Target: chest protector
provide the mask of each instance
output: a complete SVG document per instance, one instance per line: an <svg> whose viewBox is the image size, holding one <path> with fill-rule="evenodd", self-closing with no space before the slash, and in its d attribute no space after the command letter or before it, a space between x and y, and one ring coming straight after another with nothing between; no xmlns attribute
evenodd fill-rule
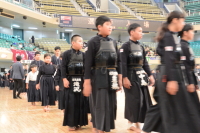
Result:
<svg viewBox="0 0 200 133"><path fill-rule="evenodd" d="M176 64L180 64L180 67L181 71L180 71L183 78L184 83L187 87L188 83L188 77L186 75L186 70L184 65L182 64L185 59L186 61L186 56L183 55L185 54L183 54L180 42L180 40L177 35L178 34L173 34L173 37L176 45L175 52L175 62Z"/></svg>
<svg viewBox="0 0 200 133"><path fill-rule="evenodd" d="M95 60L95 67L117 67L117 56L116 49L114 45L113 41L108 41L100 40L100 46L99 50L96 55Z"/></svg>
<svg viewBox="0 0 200 133"><path fill-rule="evenodd" d="M175 63L182 63L183 60L186 60L186 56L183 55L182 48L181 47L180 40L177 36L177 34L173 34L173 37L176 45L175 52Z"/></svg>
<svg viewBox="0 0 200 133"><path fill-rule="evenodd" d="M84 71L83 66L83 54L81 53L82 54L77 54L75 51L74 53L72 49L71 52L71 57L70 61L68 65L68 69L69 75L83 75L83 69Z"/></svg>
<svg viewBox="0 0 200 133"><path fill-rule="evenodd" d="M130 66L134 66L137 65L135 66L139 65L143 66L143 62L144 58L143 51L142 47L138 44L136 44L130 41L130 54L129 55L127 64Z"/></svg>

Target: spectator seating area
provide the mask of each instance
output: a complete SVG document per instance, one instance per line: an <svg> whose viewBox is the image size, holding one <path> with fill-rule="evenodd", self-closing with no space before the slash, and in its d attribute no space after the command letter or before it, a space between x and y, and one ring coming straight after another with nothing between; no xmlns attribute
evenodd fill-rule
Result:
<svg viewBox="0 0 200 133"><path fill-rule="evenodd" d="M144 47L148 46L150 48L154 50L156 49L157 45L157 43L153 42L143 42L142 45L143 43Z"/></svg>
<svg viewBox="0 0 200 133"><path fill-rule="evenodd" d="M124 19L122 18L127 19L137 19L136 17L130 14L125 10L127 9L124 9L120 4L120 6L118 5L120 9L120 13L107 13L110 12L116 12L113 10L111 10L107 12L96 12L95 9L93 9L91 5L86 2L88 1L84 0L76 0L76 1L80 6L84 12L86 12L89 16L96 17L103 15L105 15L111 18L115 18Z"/></svg>
<svg viewBox="0 0 200 133"><path fill-rule="evenodd" d="M185 5L184 7L187 12L189 15L186 19L186 22L189 23L196 24L200 24L200 1L194 0L183 0L185 1Z"/></svg>
<svg viewBox="0 0 200 133"><path fill-rule="evenodd" d="M20 38L19 38L15 36L6 34L0 33L0 47L7 48L11 48L11 44L12 46L12 48L20 50L33 51L34 48L36 48L36 50L42 52L42 53L46 53L46 51L43 51L43 50L36 47L32 44L30 44Z"/></svg>
<svg viewBox="0 0 200 133"><path fill-rule="evenodd" d="M71 1L72 0L33 0L37 3L34 5L37 5L36 8L31 5L24 4L21 2L13 2L13 0L4 0L23 7L28 9L38 11L47 15L56 17L60 14L73 15L77 15L81 16L80 12L76 9ZM144 19L149 20L163 21L165 20L165 16L161 15L163 14L161 10L156 6L151 5L151 0L120 0L121 2L136 13L136 15L140 16ZM120 9L120 13L110 13L116 11L110 10L106 12L98 12L86 1L88 0L75 0L80 6L84 12L88 14L88 16L97 17L101 15L105 15L111 18L126 19L138 19L135 16L130 14L122 5L115 2L115 3Z"/></svg>
<svg viewBox="0 0 200 133"><path fill-rule="evenodd" d="M42 49L43 49L49 52L49 53L53 53L54 52L54 48L57 46L60 46L61 47L61 51L63 52L69 49L70 49L71 45L68 44L65 39L61 39L47 38L36 38L35 41L35 45Z"/></svg>
<svg viewBox="0 0 200 133"><path fill-rule="evenodd" d="M26 1L21 1L21 3L19 2L17 2L13 0L4 0L6 1L14 4L22 7L30 10L34 10L33 6L32 8L32 3L26 3ZM25 3L22 3L23 2Z"/></svg>
<svg viewBox="0 0 200 133"><path fill-rule="evenodd" d="M161 21L165 21L166 17L164 15L163 17L163 13L162 10L157 7L152 5L150 0L143 0L139 1L139 0L138 1L134 0L135 1L131 0L120 0L122 4L126 5L129 8L137 14L135 15L141 16L143 19L148 20Z"/></svg>
<svg viewBox="0 0 200 133"><path fill-rule="evenodd" d="M194 42L190 42L190 46L193 50L194 54L196 58L198 57L199 59L200 55L200 41L196 41Z"/></svg>
<svg viewBox="0 0 200 133"><path fill-rule="evenodd" d="M190 42L190 46L193 50L195 57L198 58L200 57L200 41L196 41L194 42ZM150 55L151 57L151 55L154 51L154 55L155 55L156 47L157 47L157 43L151 42L143 42L143 45L146 49L148 46L148 50L151 51L153 52L150 52L149 51L149 55L146 55L149 56Z"/></svg>
<svg viewBox="0 0 200 133"><path fill-rule="evenodd" d="M52 0L33 0L40 6L36 7L42 11L48 12L50 14L59 14L74 15L79 15L79 16L81 15L77 9L76 11L76 9L73 4L72 4L70 0L56 0L58 1Z"/></svg>

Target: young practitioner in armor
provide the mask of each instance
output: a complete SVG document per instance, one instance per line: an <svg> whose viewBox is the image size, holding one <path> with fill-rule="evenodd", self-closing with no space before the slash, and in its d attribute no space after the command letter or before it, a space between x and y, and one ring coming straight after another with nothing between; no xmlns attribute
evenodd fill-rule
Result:
<svg viewBox="0 0 200 133"><path fill-rule="evenodd" d="M63 126L69 126L69 130L72 131L77 129L88 124L87 107L87 98L83 96L82 89L83 89L83 85L84 65L83 67L84 59L84 53L80 51L82 49L83 45L83 40L81 36L79 35L73 35L71 39L72 47L70 50L65 51L63 55L62 66L62 77L65 89L64 99L65 105L64 119Z"/></svg>
<svg viewBox="0 0 200 133"><path fill-rule="evenodd" d="M168 15L167 20L161 27L157 37L158 44L157 51L158 54L161 58L161 65L159 65L158 81L156 86L158 93L158 105L161 119L161 133L200 133L200 123L199 110L196 106L196 104L190 94L190 93L195 91L195 85L188 83L187 76L186 72L187 70L183 63L183 61L187 58L183 53L181 45L177 33L183 29L184 23L184 14L178 11L173 11ZM148 118L153 120L155 115L152 111L152 116ZM144 123L150 125L152 123ZM148 130L142 129L146 131Z"/></svg>
<svg viewBox="0 0 200 133"><path fill-rule="evenodd" d="M56 70L56 68L52 65L51 64L51 55L49 54L45 54L44 57L44 63L41 67L40 65L38 76L37 74L36 87L37 90L40 89L41 96L42 106L45 106L44 111L47 112L45 111L49 110L49 105L55 105L55 97L54 92L56 91L54 91L55 89L53 76Z"/></svg>
<svg viewBox="0 0 200 133"><path fill-rule="evenodd" d="M64 110L64 104L65 106L64 97L64 89L63 80L61 78L62 74L61 76L61 65L60 63L57 67L57 71L54 79L55 81L55 86L58 96L57 94L58 98L58 109L63 110ZM62 53L59 58L60 61L62 61L63 53Z"/></svg>
<svg viewBox="0 0 200 133"><path fill-rule="evenodd" d="M151 73L147 60L146 60L144 47L141 45L139 41L142 37L142 29L140 25L136 23L134 23L129 26L128 31L130 38L126 43L124 43L120 49L120 54L122 65L123 84L125 93L125 118L128 119L129 123L129 127L128 128L137 132L141 132L139 125L139 123L143 123L145 118L146 112L150 105L152 104L148 88L148 77L149 79L151 84L149 85L153 85L155 81ZM136 123L136 127L134 124L132 123Z"/></svg>
<svg viewBox="0 0 200 133"><path fill-rule="evenodd" d="M198 89L199 89L198 82L198 77L195 76L195 71L194 73L195 65L195 57L192 49L190 48L189 43L188 41L193 40L194 36L194 33L193 26L189 24L186 24L182 30L183 31L179 32L179 36L181 37L181 47L183 54L183 64L184 64L186 69L186 73L189 85L194 87L190 88L192 87L188 87L188 91L189 91L192 98L196 104L197 105L196 109L199 109L200 112L200 105L198 96L196 91L193 90L195 85L195 90Z"/></svg>
<svg viewBox="0 0 200 133"><path fill-rule="evenodd" d="M85 56L85 73L84 88L84 92L83 92L85 96L90 96L90 106L92 118L93 127L95 131L99 133L108 132L112 129L116 129L115 128L114 120L116 119L116 91L122 89L122 76L120 70L120 58L118 52L117 44L109 36L112 31L112 25L111 21L108 17L104 16L99 16L96 20L95 24L98 30L98 35L92 38L88 42L88 49Z"/></svg>

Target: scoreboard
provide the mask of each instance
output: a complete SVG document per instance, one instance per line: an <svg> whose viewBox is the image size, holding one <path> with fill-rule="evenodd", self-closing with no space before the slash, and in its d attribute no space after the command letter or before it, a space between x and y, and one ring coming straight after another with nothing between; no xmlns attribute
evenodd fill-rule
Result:
<svg viewBox="0 0 200 133"><path fill-rule="evenodd" d="M78 16L60 15L60 22L59 26L62 27L66 27L81 28L96 29L95 24L96 17L90 17ZM163 23L160 21L155 21L141 20L123 19L111 19L113 28L115 30L127 30L128 26L133 23L137 23L140 24L143 29L143 31L149 32L153 32L157 31L158 27Z"/></svg>

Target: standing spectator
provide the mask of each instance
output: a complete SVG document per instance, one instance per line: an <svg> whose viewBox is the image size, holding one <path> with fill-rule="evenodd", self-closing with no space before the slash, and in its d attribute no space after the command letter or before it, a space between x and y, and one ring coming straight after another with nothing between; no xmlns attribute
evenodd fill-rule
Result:
<svg viewBox="0 0 200 133"><path fill-rule="evenodd" d="M0 87L2 87L2 75L0 73Z"/></svg>
<svg viewBox="0 0 200 133"><path fill-rule="evenodd" d="M8 72L8 77L10 90L13 90L14 85L13 87L13 81L11 76L12 66L11 64L10 69Z"/></svg>
<svg viewBox="0 0 200 133"><path fill-rule="evenodd" d="M41 59L40 61L41 56L40 52L35 52L35 56L34 59L36 59L32 61L30 65L34 65L33 64L37 65L37 68L40 69L38 68L44 64L44 63ZM29 68L29 73L31 71Z"/></svg>
<svg viewBox="0 0 200 133"><path fill-rule="evenodd" d="M35 43L35 39L33 35L31 38L33 45Z"/></svg>
<svg viewBox="0 0 200 133"><path fill-rule="evenodd" d="M26 85L25 81L26 83L26 79L28 72L28 65L26 64L23 66L25 79L23 81L23 89L22 91L24 94L28 91L26 89Z"/></svg>
<svg viewBox="0 0 200 133"><path fill-rule="evenodd" d="M20 61L21 61L22 57L21 56L17 56L16 58L17 62L13 64L11 74L12 79L14 80L14 84L13 97L15 99L20 98L21 100L20 94L23 88L23 84L24 74L23 66ZM18 88L18 93L16 96L16 91Z"/></svg>
<svg viewBox="0 0 200 133"><path fill-rule="evenodd" d="M14 49L13 45L10 45L10 49Z"/></svg>
<svg viewBox="0 0 200 133"><path fill-rule="evenodd" d="M34 49L32 50L36 52L37 51L35 47Z"/></svg>
<svg viewBox="0 0 200 133"><path fill-rule="evenodd" d="M2 87L4 87L5 89L6 85L6 74L5 72L2 78L3 83L2 81Z"/></svg>
<svg viewBox="0 0 200 133"><path fill-rule="evenodd" d="M54 54L56 55L52 56L52 64L57 66L61 64L60 56L61 52L61 48L58 46L57 46L53 49L55 50Z"/></svg>

